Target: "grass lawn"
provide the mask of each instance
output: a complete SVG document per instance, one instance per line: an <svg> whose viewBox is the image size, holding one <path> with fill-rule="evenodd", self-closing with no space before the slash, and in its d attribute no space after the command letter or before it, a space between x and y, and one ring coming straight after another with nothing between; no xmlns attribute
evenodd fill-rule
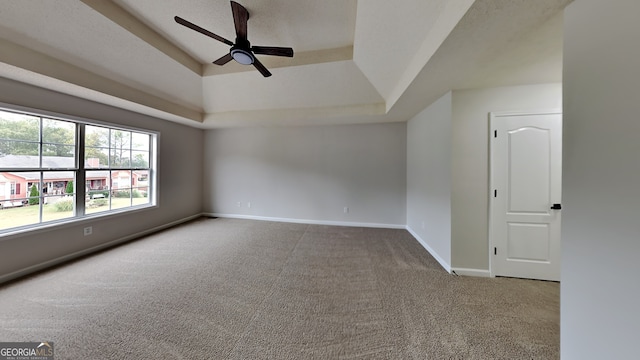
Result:
<svg viewBox="0 0 640 360"><path fill-rule="evenodd" d="M35 224L39 222L39 205L26 205L21 207L8 208L0 210L0 230L31 224ZM73 217L73 211L56 211L54 204L44 204L42 212L43 222L69 218ZM127 198L111 198L111 209L124 208L130 206L130 200ZM105 199L106 205L95 207L87 207L86 214L96 213L109 210L109 199ZM133 198L133 205L148 204L148 198Z"/></svg>

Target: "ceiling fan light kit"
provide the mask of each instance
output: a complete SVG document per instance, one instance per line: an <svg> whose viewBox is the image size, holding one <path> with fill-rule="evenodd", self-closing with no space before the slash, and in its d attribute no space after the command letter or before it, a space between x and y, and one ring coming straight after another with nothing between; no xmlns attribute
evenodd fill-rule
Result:
<svg viewBox="0 0 640 360"><path fill-rule="evenodd" d="M269 71L255 56L256 54L276 56L293 57L293 48L281 47L251 46L247 38L247 22L249 18L249 13L243 6L232 0L231 4L236 34L236 40L235 45L233 42L213 33L178 16L173 17L177 23L231 46L229 53L214 61L213 63L221 66L233 60L243 65L253 65L264 77L268 77L272 75Z"/></svg>
<svg viewBox="0 0 640 360"><path fill-rule="evenodd" d="M254 63L255 58L251 52L241 49L236 48L232 48L230 52L231 55L234 60L239 63L243 65L250 65Z"/></svg>

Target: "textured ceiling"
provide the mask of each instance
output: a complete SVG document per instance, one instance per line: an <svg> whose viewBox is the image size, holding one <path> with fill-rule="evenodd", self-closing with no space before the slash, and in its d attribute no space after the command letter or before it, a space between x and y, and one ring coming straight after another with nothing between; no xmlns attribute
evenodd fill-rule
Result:
<svg viewBox="0 0 640 360"><path fill-rule="evenodd" d="M235 126L355 123L405 121L447 91L454 89L561 81L562 37L562 10L570 0L401 0L324 0L238 0L249 10L248 35L252 45L293 47L296 52L293 58L258 56L274 75L264 79L254 68L231 63L221 67L210 63L228 52L228 46L176 23L172 18L177 15L232 41L236 39L229 0L63 0L0 0L0 76L197 127L208 128Z"/></svg>

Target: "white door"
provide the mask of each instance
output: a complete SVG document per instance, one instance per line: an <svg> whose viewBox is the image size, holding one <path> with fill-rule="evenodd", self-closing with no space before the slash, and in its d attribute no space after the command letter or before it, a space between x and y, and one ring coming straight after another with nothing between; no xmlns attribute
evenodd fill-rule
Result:
<svg viewBox="0 0 640 360"><path fill-rule="evenodd" d="M562 114L558 112L533 114L491 114L490 164L490 239L491 275L496 276L503 276L560 281L561 166L562 149Z"/></svg>

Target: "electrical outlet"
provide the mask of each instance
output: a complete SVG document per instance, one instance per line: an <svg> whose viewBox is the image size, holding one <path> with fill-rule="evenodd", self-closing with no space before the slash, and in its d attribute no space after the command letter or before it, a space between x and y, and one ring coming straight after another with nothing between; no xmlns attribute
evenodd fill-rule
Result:
<svg viewBox="0 0 640 360"><path fill-rule="evenodd" d="M87 226L89 227L85 227L83 232L85 237L86 236L93 234L92 233L92 226Z"/></svg>
<svg viewBox="0 0 640 360"><path fill-rule="evenodd" d="M251 208L251 202L248 202L247 204L247 208Z"/></svg>
<svg viewBox="0 0 640 360"><path fill-rule="evenodd" d="M237 202L237 207L241 207L241 202L239 202L241 201Z"/></svg>
<svg viewBox="0 0 640 360"><path fill-rule="evenodd" d="M349 213L349 208L348 207L344 207L344 212L345 214Z"/></svg>

